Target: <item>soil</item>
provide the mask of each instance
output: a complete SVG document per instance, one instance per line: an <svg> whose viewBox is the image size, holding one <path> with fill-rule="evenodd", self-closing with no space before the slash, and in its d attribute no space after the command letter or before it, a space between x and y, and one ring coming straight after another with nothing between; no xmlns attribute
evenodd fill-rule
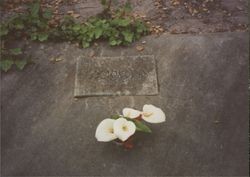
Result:
<svg viewBox="0 0 250 177"><path fill-rule="evenodd" d="M248 0L172 0L131 0L134 14L143 17L152 27L156 26L163 29L165 32L173 34L192 33L228 32L237 31L243 31L248 30ZM83 21L92 16L99 14L103 9L99 0L56 0L52 1L46 0L42 0L42 6L52 8L54 12L54 20L57 21L61 19L64 15L70 15L81 21ZM6 0L2 2L0 11L2 16L4 17L15 12L20 12L25 11L25 3L33 0L13 0L11 4ZM118 6L124 4L127 0L119 0L112 6Z"/></svg>

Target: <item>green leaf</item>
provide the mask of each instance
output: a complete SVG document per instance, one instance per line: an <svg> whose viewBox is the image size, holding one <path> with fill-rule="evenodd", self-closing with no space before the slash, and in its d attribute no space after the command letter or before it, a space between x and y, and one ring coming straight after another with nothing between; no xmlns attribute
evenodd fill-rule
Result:
<svg viewBox="0 0 250 177"><path fill-rule="evenodd" d="M15 25L15 28L19 30L20 30L24 29L24 24L23 23L19 23Z"/></svg>
<svg viewBox="0 0 250 177"><path fill-rule="evenodd" d="M37 30L37 27L33 26L35 27L32 27L30 28L32 32L37 32L38 28Z"/></svg>
<svg viewBox="0 0 250 177"><path fill-rule="evenodd" d="M30 12L32 17L38 17L40 8L40 4L38 0L37 2L32 4L30 8Z"/></svg>
<svg viewBox="0 0 250 177"><path fill-rule="evenodd" d="M81 25L79 24L75 24L72 28L72 30L75 32L79 32L77 31L81 30Z"/></svg>
<svg viewBox="0 0 250 177"><path fill-rule="evenodd" d="M91 42L93 38L94 38L95 34L95 33L94 29L90 28L89 28L87 33L86 33L88 36L90 40Z"/></svg>
<svg viewBox="0 0 250 177"><path fill-rule="evenodd" d="M112 20L111 23L113 26L117 26L124 27L128 26L131 22L131 20L127 18L124 19L120 18L116 18Z"/></svg>
<svg viewBox="0 0 250 177"><path fill-rule="evenodd" d="M127 12L127 13L132 11L132 7L130 2L127 1L124 7L125 12Z"/></svg>
<svg viewBox="0 0 250 177"><path fill-rule="evenodd" d="M47 21L35 20L35 22L40 29L43 29L48 27L48 25Z"/></svg>
<svg viewBox="0 0 250 177"><path fill-rule="evenodd" d="M109 43L112 47L113 46L117 45L117 44L116 40L110 40Z"/></svg>
<svg viewBox="0 0 250 177"><path fill-rule="evenodd" d="M100 38L103 32L102 28L96 28L95 31L95 37L96 39Z"/></svg>
<svg viewBox="0 0 250 177"><path fill-rule="evenodd" d="M136 32L139 33L144 33L148 32L148 28L147 27L142 21L138 20L136 20L135 24Z"/></svg>
<svg viewBox="0 0 250 177"><path fill-rule="evenodd" d="M103 5L106 5L106 0L101 0L101 4Z"/></svg>
<svg viewBox="0 0 250 177"><path fill-rule="evenodd" d="M134 33L133 33L130 31L123 31L122 33L124 37L125 41L130 42L130 44L133 40Z"/></svg>
<svg viewBox="0 0 250 177"><path fill-rule="evenodd" d="M51 9L45 9L45 11L43 13L43 17L46 19L51 19L52 15L52 13Z"/></svg>
<svg viewBox="0 0 250 177"><path fill-rule="evenodd" d="M44 33L40 33L42 34L38 34L38 40L41 42L46 41L48 38L48 34Z"/></svg>
<svg viewBox="0 0 250 177"><path fill-rule="evenodd" d="M139 131L143 132L150 133L152 132L150 128L141 122L137 120L132 121L134 122L136 126L136 130Z"/></svg>
<svg viewBox="0 0 250 177"><path fill-rule="evenodd" d="M121 117L120 115L113 115L112 114L111 119L117 119Z"/></svg>
<svg viewBox="0 0 250 177"><path fill-rule="evenodd" d="M13 61L8 59L4 60L1 60L0 63L0 67L3 71L7 72L11 67L13 65Z"/></svg>
<svg viewBox="0 0 250 177"><path fill-rule="evenodd" d="M9 31L8 28L2 25L0 27L0 37L1 37L8 34Z"/></svg>
<svg viewBox="0 0 250 177"><path fill-rule="evenodd" d="M86 26L81 26L81 28L79 32L81 34L85 34L88 30Z"/></svg>
<svg viewBox="0 0 250 177"><path fill-rule="evenodd" d="M22 19L20 18L16 18L13 23L15 29L16 29L20 30L24 28L24 24Z"/></svg>
<svg viewBox="0 0 250 177"><path fill-rule="evenodd" d="M111 37L109 39L109 44L112 46L118 45L122 43L122 42L119 38Z"/></svg>
<svg viewBox="0 0 250 177"><path fill-rule="evenodd" d="M21 48L13 48L15 49L10 49L11 54L13 55L17 55L22 54L22 52Z"/></svg>
<svg viewBox="0 0 250 177"><path fill-rule="evenodd" d="M84 48L88 48L90 45L90 43L85 41L82 41L82 47Z"/></svg>
<svg viewBox="0 0 250 177"><path fill-rule="evenodd" d="M23 60L15 60L15 62L14 62L18 69L23 70L23 69L27 63L27 60L25 59L21 59Z"/></svg>
<svg viewBox="0 0 250 177"><path fill-rule="evenodd" d="M37 40L37 33L34 33L30 34L30 37L32 41Z"/></svg>
<svg viewBox="0 0 250 177"><path fill-rule="evenodd" d="M121 26L125 27L129 25L131 21L129 20L131 19L120 19L119 22L119 26Z"/></svg>

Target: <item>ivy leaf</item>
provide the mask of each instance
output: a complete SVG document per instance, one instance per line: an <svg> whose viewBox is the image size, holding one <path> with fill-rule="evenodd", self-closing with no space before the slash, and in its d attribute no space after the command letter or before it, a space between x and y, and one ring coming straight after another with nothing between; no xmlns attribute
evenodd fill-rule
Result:
<svg viewBox="0 0 250 177"><path fill-rule="evenodd" d="M132 121L134 122L136 126L136 130L139 131L147 133L151 133L152 132L150 128L141 122L137 120Z"/></svg>
<svg viewBox="0 0 250 177"><path fill-rule="evenodd" d="M25 59L21 59L23 60L15 60L15 62L14 62L18 69L23 70L23 69L27 63L27 60Z"/></svg>
<svg viewBox="0 0 250 177"><path fill-rule="evenodd" d="M134 33L133 33L130 31L123 31L122 33L124 37L125 41L130 42L130 44L133 40Z"/></svg>
<svg viewBox="0 0 250 177"><path fill-rule="evenodd" d="M11 54L13 55L17 55L22 54L22 52L21 48L13 48L15 49L10 49Z"/></svg>
<svg viewBox="0 0 250 177"><path fill-rule="evenodd" d="M43 13L43 17L46 19L51 19L52 15L52 11L49 9L45 9L45 11Z"/></svg>
<svg viewBox="0 0 250 177"><path fill-rule="evenodd" d="M44 33L40 33L42 34L38 34L38 40L41 42L46 41L48 38L48 34Z"/></svg>
<svg viewBox="0 0 250 177"><path fill-rule="evenodd" d="M12 66L13 65L13 61L8 59L4 60L1 60L0 63L0 67L3 71L7 72Z"/></svg>

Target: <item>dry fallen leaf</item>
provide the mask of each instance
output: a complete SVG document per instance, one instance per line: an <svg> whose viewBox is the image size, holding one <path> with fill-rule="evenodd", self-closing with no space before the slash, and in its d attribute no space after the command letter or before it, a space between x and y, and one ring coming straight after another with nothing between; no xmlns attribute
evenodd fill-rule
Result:
<svg viewBox="0 0 250 177"><path fill-rule="evenodd" d="M139 45L137 45L136 48L137 51L143 51L144 49L144 47Z"/></svg>
<svg viewBox="0 0 250 177"><path fill-rule="evenodd" d="M63 60L62 56L57 56L55 57L51 57L49 60L52 62L58 62Z"/></svg>
<svg viewBox="0 0 250 177"><path fill-rule="evenodd" d="M56 57L55 60L57 62L62 61L64 59L60 56L58 57Z"/></svg>
<svg viewBox="0 0 250 177"><path fill-rule="evenodd" d="M73 11L67 11L67 14L73 14L75 12Z"/></svg>
<svg viewBox="0 0 250 177"><path fill-rule="evenodd" d="M73 14L72 16L75 18L79 18L80 16L80 14Z"/></svg>

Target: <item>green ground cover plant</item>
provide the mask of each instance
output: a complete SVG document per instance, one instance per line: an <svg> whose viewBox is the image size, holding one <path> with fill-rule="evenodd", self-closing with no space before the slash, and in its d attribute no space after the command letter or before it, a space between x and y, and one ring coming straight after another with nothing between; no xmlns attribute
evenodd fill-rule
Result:
<svg viewBox="0 0 250 177"><path fill-rule="evenodd" d="M104 9L102 13L94 17L89 18L86 22L77 22L72 16L65 16L57 26L52 26L48 23L53 17L52 11L49 9L45 9L41 8L40 2L36 1L29 5L26 13L18 14L1 23L0 26L1 48L1 57L0 64L1 70L6 72L15 66L21 70L31 61L30 57L24 56L22 48L12 48L8 47L8 43L20 39L27 39L33 41L43 42L50 41L69 41L79 43L81 47L86 48L92 46L90 45L99 40L107 41L112 46L127 45L139 39L144 35L148 34L149 30L144 21L132 17L131 13L131 5L127 2L124 6L113 9L111 9L112 0L101 0Z"/></svg>

